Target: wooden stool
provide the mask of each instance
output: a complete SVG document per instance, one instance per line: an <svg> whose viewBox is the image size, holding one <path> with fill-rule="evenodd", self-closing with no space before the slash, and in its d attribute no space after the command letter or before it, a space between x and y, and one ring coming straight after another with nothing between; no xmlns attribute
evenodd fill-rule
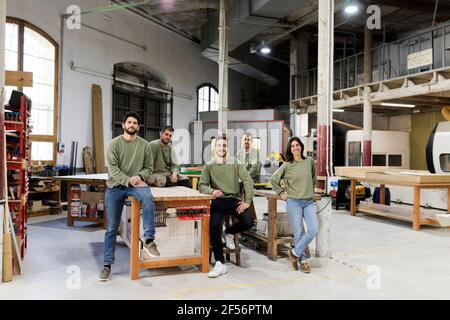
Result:
<svg viewBox="0 0 450 320"><path fill-rule="evenodd" d="M240 255L241 251L239 237L238 235L234 235L235 249L230 249L226 247L223 250L224 255L227 262L230 262L230 256L231 254L235 254L236 265L239 266L241 265ZM230 221L234 220L232 216L226 216L224 220L226 228L230 226ZM211 265L212 255L212 248L210 245L209 262Z"/></svg>

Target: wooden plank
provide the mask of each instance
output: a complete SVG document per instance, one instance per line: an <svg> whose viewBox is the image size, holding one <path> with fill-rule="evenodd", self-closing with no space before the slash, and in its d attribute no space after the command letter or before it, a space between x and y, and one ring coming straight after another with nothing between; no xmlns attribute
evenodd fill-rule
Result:
<svg viewBox="0 0 450 320"><path fill-rule="evenodd" d="M382 184L380 186L380 204L386 204L385 201L385 186L386 185Z"/></svg>
<svg viewBox="0 0 450 320"><path fill-rule="evenodd" d="M292 243L293 239L293 237L281 237L283 238L278 238L277 240L277 244L288 244Z"/></svg>
<svg viewBox="0 0 450 320"><path fill-rule="evenodd" d="M139 262L138 268L143 269L154 268L158 268L171 267L185 265L203 265L203 258L199 256L192 257L187 257L165 258L156 258L149 260L143 260ZM201 271L204 272L206 271Z"/></svg>
<svg viewBox="0 0 450 320"><path fill-rule="evenodd" d="M93 125L93 139L94 153L96 168L96 173L102 173L106 172L105 163L104 152L103 123L102 100L102 88L98 85L92 85L92 97Z"/></svg>
<svg viewBox="0 0 450 320"><path fill-rule="evenodd" d="M358 179L358 181L365 181L383 184L404 185L409 185L422 184L431 186L436 185L445 185L450 184L450 175L446 174L433 174L423 170L395 169L384 167L336 167L336 175L345 177Z"/></svg>
<svg viewBox="0 0 450 320"><path fill-rule="evenodd" d="M132 228L131 230L130 267L130 276L131 280L138 280L140 263L139 262L139 242L140 220L140 204L138 200L132 199L131 216L131 224Z"/></svg>
<svg viewBox="0 0 450 320"><path fill-rule="evenodd" d="M414 186L414 204L413 223L413 230L415 231L419 231L420 229L420 187L418 186Z"/></svg>
<svg viewBox="0 0 450 320"><path fill-rule="evenodd" d="M254 189L254 195L257 196L267 197L274 198L278 200L282 200L280 196L276 194L277 193L273 190L268 190ZM319 194L314 194L313 196L313 200L316 201L321 200L321 195Z"/></svg>
<svg viewBox="0 0 450 320"><path fill-rule="evenodd" d="M269 218L268 225L268 235L267 240L268 252L267 254L269 259L276 261L277 259L277 222L277 199L273 198L268 198L268 214Z"/></svg>
<svg viewBox="0 0 450 320"><path fill-rule="evenodd" d="M357 180L353 179L351 181L351 191L350 208L350 212L353 217L356 213L356 181Z"/></svg>
<svg viewBox="0 0 450 320"><path fill-rule="evenodd" d="M68 201L67 212L67 225L69 226L73 226L74 224L71 213L72 194L71 189L73 184L69 181L67 184L67 197Z"/></svg>
<svg viewBox="0 0 450 320"><path fill-rule="evenodd" d="M360 212L375 215L384 217L392 219L404 221L409 222L413 222L413 219L411 214L407 214L395 212L395 213L388 211L375 209L362 206L358 206L357 208L358 212ZM420 224L430 224L430 220L422 220L421 219Z"/></svg>
<svg viewBox="0 0 450 320"><path fill-rule="evenodd" d="M25 87L32 87L33 85L33 74L32 72L12 71L5 71L5 80L6 86Z"/></svg>
<svg viewBox="0 0 450 320"><path fill-rule="evenodd" d="M196 190L180 186L173 187L169 187L163 188L152 187L150 188L155 201L171 201L184 200L188 201L193 200L209 200L214 198L211 195L203 194Z"/></svg>
<svg viewBox="0 0 450 320"><path fill-rule="evenodd" d="M246 231L242 234L256 239L257 239L266 243L267 243L267 236L264 234L252 231Z"/></svg>
<svg viewBox="0 0 450 320"><path fill-rule="evenodd" d="M209 232L210 228L210 207L208 204L207 215L202 218L201 230L202 228L201 239L201 251L202 259L201 272L206 274L209 270L209 260L210 236Z"/></svg>

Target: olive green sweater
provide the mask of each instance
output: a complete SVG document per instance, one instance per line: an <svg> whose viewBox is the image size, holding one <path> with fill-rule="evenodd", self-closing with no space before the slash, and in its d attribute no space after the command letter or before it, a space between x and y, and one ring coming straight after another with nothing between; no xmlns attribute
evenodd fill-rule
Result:
<svg viewBox="0 0 450 320"><path fill-rule="evenodd" d="M252 148L247 153L245 149L241 149L236 155L236 157L240 162L244 163L245 166L251 177L254 181L259 181L260 179L260 173L262 164L259 160L259 155L257 150Z"/></svg>
<svg viewBox="0 0 450 320"><path fill-rule="evenodd" d="M313 158L307 157L303 160L284 163L273 175L271 179L272 186L278 195L284 192L287 192L289 198L298 199L312 199L314 192L314 187L316 183L315 163Z"/></svg>
<svg viewBox="0 0 450 320"><path fill-rule="evenodd" d="M162 174L169 173L173 174L175 172L179 173L178 164L175 153L173 151L172 146L168 145L163 147L161 144L159 138L149 143L152 152L153 158L153 174Z"/></svg>
<svg viewBox="0 0 450 320"><path fill-rule="evenodd" d="M107 187L112 188L118 186L123 186L128 187L130 178L137 175L140 175L142 180L146 180L152 173L152 163L153 163L151 151L148 142L139 136L134 141L126 141L121 134L112 140L107 150L108 176Z"/></svg>
<svg viewBox="0 0 450 320"><path fill-rule="evenodd" d="M221 190L226 198L235 198L240 199L239 178L243 182L245 194L245 201L247 204L251 204L253 197L253 181L250 176L244 165L240 163L234 158L228 157L226 164L219 164L212 160L205 165L199 183L199 192L206 194L212 194L214 190Z"/></svg>

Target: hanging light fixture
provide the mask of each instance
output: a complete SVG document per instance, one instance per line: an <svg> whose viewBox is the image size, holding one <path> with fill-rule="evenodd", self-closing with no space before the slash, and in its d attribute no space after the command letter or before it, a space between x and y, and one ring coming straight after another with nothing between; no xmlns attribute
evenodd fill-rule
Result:
<svg viewBox="0 0 450 320"><path fill-rule="evenodd" d="M357 2L353 1L348 1L346 6L344 10L346 14L355 14L359 10Z"/></svg>

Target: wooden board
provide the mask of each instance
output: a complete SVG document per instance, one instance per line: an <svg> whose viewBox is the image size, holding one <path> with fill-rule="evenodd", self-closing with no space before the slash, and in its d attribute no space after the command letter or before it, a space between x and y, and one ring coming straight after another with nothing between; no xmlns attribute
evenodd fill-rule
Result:
<svg viewBox="0 0 450 320"><path fill-rule="evenodd" d="M277 195L275 191L271 190L261 190L255 189L254 191L254 195L257 196L268 197L275 198L279 200L281 200L281 197ZM319 194L314 194L313 196L313 200L316 201L321 200L321 195Z"/></svg>
<svg viewBox="0 0 450 320"><path fill-rule="evenodd" d="M363 181L383 184L404 185L412 185L416 184L433 185L431 184L442 185L450 184L450 174L433 174L427 171L421 170L398 169L394 169L383 167L335 167L336 175L345 177L358 179L359 181Z"/></svg>
<svg viewBox="0 0 450 320"><path fill-rule="evenodd" d="M103 136L103 124L102 101L102 88L98 85L92 85L92 95L93 127L94 156L96 167L96 173L105 173L104 143Z"/></svg>
<svg viewBox="0 0 450 320"><path fill-rule="evenodd" d="M94 169L93 158L92 149L89 147L84 147L83 150L83 157L85 170L86 174L94 174Z"/></svg>
<svg viewBox="0 0 450 320"><path fill-rule="evenodd" d="M150 188L154 199L154 201L163 201L192 200L210 200L214 198L211 195L203 194L195 190L185 187L179 186L174 187L160 188L152 187Z"/></svg>
<svg viewBox="0 0 450 320"><path fill-rule="evenodd" d="M379 167L375 166L371 167L354 167L349 166L345 167L335 167L335 172L337 177L338 176L353 178L351 177L360 178L364 178L367 171L368 172L381 172L386 171L387 167Z"/></svg>
<svg viewBox="0 0 450 320"><path fill-rule="evenodd" d="M55 180L68 181L81 181L87 184L89 182L106 182L108 179L108 174L104 173L102 174L81 175L67 176L55 176L51 178Z"/></svg>
<svg viewBox="0 0 450 320"><path fill-rule="evenodd" d="M5 71L5 80L6 86L27 87L32 87L33 85L33 73L29 72L13 71Z"/></svg>
<svg viewBox="0 0 450 320"><path fill-rule="evenodd" d="M383 180L386 184L390 183L394 184L397 183L420 184L450 184L450 175L434 174L424 171L412 170L394 171L390 171L378 172L366 172L366 180Z"/></svg>

